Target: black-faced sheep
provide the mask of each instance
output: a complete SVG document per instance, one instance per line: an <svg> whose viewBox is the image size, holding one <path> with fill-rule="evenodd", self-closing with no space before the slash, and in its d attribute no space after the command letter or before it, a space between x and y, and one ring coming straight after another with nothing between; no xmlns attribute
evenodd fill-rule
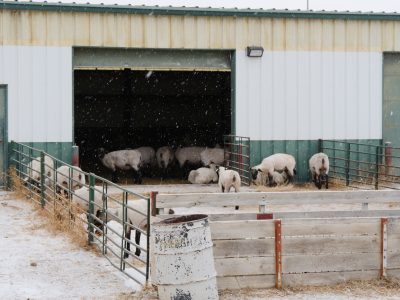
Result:
<svg viewBox="0 0 400 300"><path fill-rule="evenodd" d="M282 153L278 153L267 157L263 159L262 163L251 168L251 171L253 180L256 180L259 172L265 173L268 177L270 186L273 184L273 180L272 175L274 171L283 172L287 168L288 179L291 183L296 172L295 168L296 164L295 158L291 155Z"/></svg>
<svg viewBox="0 0 400 300"><path fill-rule="evenodd" d="M188 178L188 181L193 184L207 184L213 182L218 182L218 175L216 171L216 166L213 164L211 164L209 169L204 167L194 170L190 171Z"/></svg>
<svg viewBox="0 0 400 300"><path fill-rule="evenodd" d="M64 165L59 167L56 171L56 175L57 191L62 193L67 194L69 190L74 190L80 187L82 187L86 184L85 175L82 170L82 169L76 166L71 167Z"/></svg>
<svg viewBox="0 0 400 300"><path fill-rule="evenodd" d="M279 186L287 184L289 181L289 177L287 168L285 168L283 172L279 172L275 171L272 173L272 186Z"/></svg>
<svg viewBox="0 0 400 300"><path fill-rule="evenodd" d="M322 183L325 183L325 188L328 189L328 180L329 164L329 160L328 156L324 153L320 152L315 154L310 158L309 163L309 167L311 174L312 179L318 189L321 189Z"/></svg>
<svg viewBox="0 0 400 300"><path fill-rule="evenodd" d="M171 147L167 146L164 146L157 149L156 156L158 167L161 169L167 169L173 164L175 156L174 152Z"/></svg>
<svg viewBox="0 0 400 300"><path fill-rule="evenodd" d="M141 158L141 153L136 150L120 150L114 151L104 154L104 150L101 149L101 152L99 157L105 167L109 168L112 172L112 181L115 183L117 179L116 174L117 170L121 170L125 171L130 170L134 170L136 175L135 182L140 183L142 182L140 170Z"/></svg>

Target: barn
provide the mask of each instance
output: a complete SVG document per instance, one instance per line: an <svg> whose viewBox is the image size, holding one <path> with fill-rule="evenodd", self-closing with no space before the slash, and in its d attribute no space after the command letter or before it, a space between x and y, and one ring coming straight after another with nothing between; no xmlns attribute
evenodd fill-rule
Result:
<svg viewBox="0 0 400 300"><path fill-rule="evenodd" d="M251 164L257 163L264 157L275 152L286 152L296 156L299 181L307 180L307 159L317 151L318 139L347 140L376 144L388 141L400 146L398 131L400 107L400 14L380 13L197 8L77 4L0 1L0 142L0 168L7 168L7 153L11 141L25 143L44 150L67 162L71 161L72 145L79 146L83 170L98 172L96 150L101 147L112 150L145 146L212 146L223 143L223 136L227 134L250 137Z"/></svg>

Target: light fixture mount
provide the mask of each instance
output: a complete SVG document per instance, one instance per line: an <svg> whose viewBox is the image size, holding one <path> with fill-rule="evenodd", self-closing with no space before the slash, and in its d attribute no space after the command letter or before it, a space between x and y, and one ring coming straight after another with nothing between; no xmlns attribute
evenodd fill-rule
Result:
<svg viewBox="0 0 400 300"><path fill-rule="evenodd" d="M262 56L264 51L263 47L259 46L249 46L247 47L246 48L246 55L249 57L260 57Z"/></svg>

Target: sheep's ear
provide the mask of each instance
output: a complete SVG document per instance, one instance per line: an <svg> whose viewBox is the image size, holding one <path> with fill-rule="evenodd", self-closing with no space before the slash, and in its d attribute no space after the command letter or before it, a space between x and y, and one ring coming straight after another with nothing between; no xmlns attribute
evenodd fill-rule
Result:
<svg viewBox="0 0 400 300"><path fill-rule="evenodd" d="M257 171L262 173L263 171L261 169L257 169Z"/></svg>

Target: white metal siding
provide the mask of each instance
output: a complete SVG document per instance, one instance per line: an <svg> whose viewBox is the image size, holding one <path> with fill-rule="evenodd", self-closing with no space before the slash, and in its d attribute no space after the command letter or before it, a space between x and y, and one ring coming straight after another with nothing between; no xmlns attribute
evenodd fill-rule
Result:
<svg viewBox="0 0 400 300"><path fill-rule="evenodd" d="M68 47L13 46L0 46L0 83L8 85L8 115L9 119L8 130L9 140L28 142L72 142L72 48Z"/></svg>
<svg viewBox="0 0 400 300"><path fill-rule="evenodd" d="M246 56L244 51L236 51L236 129L238 135L249 136L255 140L309 140L321 138L328 139L382 139L382 53L370 52L293 52L266 51L262 58L250 58Z"/></svg>

